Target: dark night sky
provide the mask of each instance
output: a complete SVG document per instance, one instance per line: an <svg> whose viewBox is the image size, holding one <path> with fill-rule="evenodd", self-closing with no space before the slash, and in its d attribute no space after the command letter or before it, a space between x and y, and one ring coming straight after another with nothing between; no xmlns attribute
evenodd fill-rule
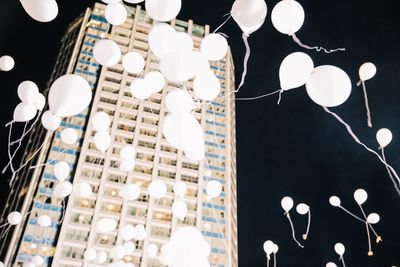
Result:
<svg viewBox="0 0 400 267"><path fill-rule="evenodd" d="M400 199L395 192L385 170L376 157L366 151L352 140L342 125L309 99L303 87L284 94L280 107L276 105L276 96L254 101L242 101L237 103L237 113L239 252L240 266L266 266L266 259L261 245L269 238L279 245L278 266L325 266L326 262L333 261L340 265L332 246L338 241L346 245L345 258L348 266L400 266L400 233L399 226ZM306 14L305 24L297 34L303 42L312 45L322 45L328 48L346 47L346 51L329 54L305 51L312 57L316 65L332 64L344 69L352 79L354 86L351 96L346 103L334 110L352 125L356 134L370 146L377 149L375 134L377 129L384 127L390 128L394 134L393 142L387 149L387 157L394 168L400 170L400 160L396 153L400 148L400 126L397 117L400 112L399 98L400 68L398 69L400 33L397 3L393 1L350 1L346 0L330 1L313 1L302 1ZM42 90L52 70L61 37L69 22L95 1L59 0L60 13L55 21L45 24L38 23L27 16L17 0L1 0L0 5L0 55L10 54L16 59L16 68L10 73L0 73L1 90L0 107L1 113L0 126L11 120L14 106L18 103L16 88L21 81L29 79L36 81ZM250 38L252 52L246 84L239 93L239 97L253 96L279 89L278 73L280 62L290 53L303 50L288 37L281 34L274 29L270 20L270 12L278 0L268 1L268 17L263 27ZM370 195L365 207L368 212L379 212L382 221L375 227L385 241L379 246L373 243L375 257L368 257L366 233L364 225L329 205L328 198L333 194L340 196L344 206L360 214L352 196L355 189L364 187ZM280 199L286 195L292 196L296 203L305 202L311 206L313 218L310 235L304 249L297 247L291 238L289 225L280 206ZM184 0L180 18L191 19L200 24L210 24L213 29L224 20L222 16L230 10L233 0ZM374 129L367 129L362 90L356 86L358 67L366 61L372 61L377 65L378 73L374 79L367 82ZM239 29L232 20L220 30L230 36L229 40L235 60L237 76L241 75L244 50ZM6 163L6 140L7 132L4 127L0 132L1 162ZM306 225L306 216L301 217L292 211L299 238ZM2 195L7 195L6 181L9 177L3 176L1 180Z"/></svg>

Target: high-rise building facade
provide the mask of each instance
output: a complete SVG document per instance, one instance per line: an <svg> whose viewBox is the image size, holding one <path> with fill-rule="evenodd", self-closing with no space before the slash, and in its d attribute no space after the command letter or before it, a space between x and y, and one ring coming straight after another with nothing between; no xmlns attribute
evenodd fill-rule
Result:
<svg viewBox="0 0 400 267"><path fill-rule="evenodd" d="M103 16L105 5L97 4L69 27L64 42L74 36L69 49L70 53L62 52L61 58L68 57L59 65L68 66L64 73L56 74L74 73L82 75L90 82L94 90L92 104L85 112L64 122L60 128L72 127L80 131L80 141L73 147L62 147L58 130L42 150L36 165L47 161L48 165L20 175L18 180L26 183L21 189L26 190L22 213L29 213L22 224L13 230L11 240L2 249L7 252L5 258L10 266L18 266L32 255L46 256L47 266L65 267L70 266L106 266L112 259L102 265L84 260L84 250L91 248L109 253L114 247L125 243L118 231L127 224L144 226L147 234L144 240L135 242L136 249L121 260L140 266L161 266L159 252L155 258L147 258L147 247L154 243L160 249L168 240L177 227L188 225L194 226L200 230L211 247L210 264L216 267L237 267L237 242L235 110L234 89L234 68L230 52L223 60L211 63L211 69L221 82L222 88L221 95L212 102L198 104L193 113L203 128L206 148L206 158L202 161L192 161L186 158L183 152L169 145L162 133L164 118L168 113L165 107L165 96L172 90L183 88L193 95L192 80L183 84L167 83L164 89L143 101L131 96L130 85L134 79L143 77L146 72L160 69L158 59L151 53L147 40L148 35L155 22L139 7L128 7L128 20L120 26L109 27ZM123 54L132 51L140 53L146 61L145 71L138 75L131 75L125 71L120 63L112 67L101 67L95 62L91 52L95 42L102 38L110 38L119 45ZM60 160L68 162L73 170L70 179L74 186L83 181L91 184L93 195L88 198L80 198L73 194L63 201L50 197L56 180L52 172L53 164ZM92 117L99 111L107 112L111 119L110 135L113 143L104 154L95 149L93 137L95 133L90 122ZM175 197L172 187L176 181L182 181L188 186L184 200L188 208L188 213L183 221L173 217L171 207ZM199 49L202 38L209 33L209 27L197 25L190 21L172 20L171 25L178 31L186 32L192 36L195 49ZM136 148L136 163L133 170L125 172L119 170L120 159L119 154L121 148L128 143ZM157 201L149 197L147 190L149 183L156 180L164 180L168 189L167 196ZM119 197L119 191L127 184L138 184L141 189L140 197L132 202ZM119 223L116 231L105 234L97 232L96 223L103 218L111 218ZM220 196L211 200L204 191L209 180L219 180L224 188ZM42 214L50 215L53 222L51 227L37 226L37 217ZM26 150L28 156L37 144ZM7 210L12 211L16 207L10 206Z"/></svg>

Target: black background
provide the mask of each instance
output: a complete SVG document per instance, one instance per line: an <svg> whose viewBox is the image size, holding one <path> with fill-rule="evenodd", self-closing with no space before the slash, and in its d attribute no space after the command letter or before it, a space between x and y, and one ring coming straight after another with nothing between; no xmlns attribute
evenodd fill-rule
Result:
<svg viewBox="0 0 400 267"><path fill-rule="evenodd" d="M375 156L369 153L351 139L344 127L310 100L303 87L284 93L280 107L276 105L277 96L254 101L237 101L238 194L239 252L240 266L266 266L266 258L262 248L263 241L270 239L279 245L278 266L325 266L326 262L333 261L340 265L333 248L335 242L343 242L346 247L345 258L348 266L400 266L400 198L396 195L385 169ZM370 146L377 150L375 136L376 130L382 127L390 128L394 134L393 142L386 150L388 159L396 169L400 169L400 162L396 152L400 149L398 115L400 114L399 91L400 74L398 63L400 56L398 51L400 36L398 5L395 1L351 1L347 0L327 1L302 1L307 16L303 27L297 34L305 44L320 45L330 48L345 47L347 51L330 54L307 51L297 46L290 38L276 31L270 22L270 11L277 1L268 1L268 16L263 27L250 37L252 52L246 84L241 90L237 97L253 96L279 89L278 69L283 58L291 52L305 51L312 57L316 65L332 64L344 69L352 79L354 86L351 96L346 103L334 110L350 123L358 136ZM62 34L70 22L95 1L71 0L58 0L60 11L55 21L44 24L35 21L26 14L18 0L1 0L0 5L0 55L11 54L16 61L16 68L10 72L0 72L0 126L11 120L13 109L18 102L16 91L18 84L24 80L34 80L43 89L54 65ZM378 246L373 242L374 257L368 257L365 225L329 205L328 199L333 193L341 197L343 205L356 213L360 213L352 197L354 190L360 187L365 188L370 196L364 208L369 212L379 212L382 221L375 227L385 241ZM310 235L302 250L291 239L290 228L280 206L280 199L289 194L297 203L304 202L311 206L313 218ZM213 30L224 20L223 15L229 12L233 1L223 0L184 0L179 19L192 19L199 24L209 24ZM374 62L378 69L377 76L367 83L374 129L367 128L362 90L354 85L358 81L358 67L366 61ZM241 31L232 20L220 30L228 35L236 65L237 78L241 75L244 46L241 40ZM7 130L3 127L0 133L1 162L5 164L7 159L6 146ZM306 226L306 216L301 216L292 211L299 238ZM8 175L1 176L1 189L2 203L8 191L7 184Z"/></svg>

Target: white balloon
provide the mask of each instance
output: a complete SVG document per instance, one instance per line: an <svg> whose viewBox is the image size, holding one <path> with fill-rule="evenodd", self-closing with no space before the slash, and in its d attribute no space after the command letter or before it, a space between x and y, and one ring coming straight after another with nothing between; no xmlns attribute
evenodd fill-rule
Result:
<svg viewBox="0 0 400 267"><path fill-rule="evenodd" d="M36 98L34 102L35 107L36 105L37 110L42 111L45 106L46 102L45 96L43 94L39 93Z"/></svg>
<svg viewBox="0 0 400 267"><path fill-rule="evenodd" d="M363 189L357 189L354 193L354 198L356 202L360 205L361 205L366 202L366 201L368 197L368 196L367 192Z"/></svg>
<svg viewBox="0 0 400 267"><path fill-rule="evenodd" d="M136 246L134 242L130 241L125 243L124 243L123 247L124 247L126 255L127 254L131 254L136 250Z"/></svg>
<svg viewBox="0 0 400 267"><path fill-rule="evenodd" d="M89 198L93 193L92 188L89 183L85 182L79 182L75 187L74 192L77 197L84 198Z"/></svg>
<svg viewBox="0 0 400 267"><path fill-rule="evenodd" d="M122 159L120 164L119 169L120 170L124 172L128 172L132 170L133 170L134 167L136 162L134 158L130 157L131 158L124 158Z"/></svg>
<svg viewBox="0 0 400 267"><path fill-rule="evenodd" d="M306 84L306 89L309 96L314 102L324 107L334 107L338 106L342 104L349 98L351 91L352 86L350 78L348 76L344 71L337 67L328 65L324 65L315 68Z"/></svg>
<svg viewBox="0 0 400 267"><path fill-rule="evenodd" d="M51 218L47 215L42 215L38 217L38 224L43 227L47 227L51 226L52 222L51 223Z"/></svg>
<svg viewBox="0 0 400 267"><path fill-rule="evenodd" d="M101 111L99 112L98 112L93 116L92 121L93 129L96 131L103 132L108 130L110 126L111 123L110 118L108 114L102 111Z"/></svg>
<svg viewBox="0 0 400 267"><path fill-rule="evenodd" d="M135 229L133 225L129 224L127 224L121 228L120 233L124 241L129 241L133 239L134 237L134 231Z"/></svg>
<svg viewBox="0 0 400 267"><path fill-rule="evenodd" d="M122 64L125 70L129 73L137 74L141 72L144 69L145 65L145 61L143 57L140 53L132 51L124 55L122 62Z"/></svg>
<svg viewBox="0 0 400 267"><path fill-rule="evenodd" d="M68 74L58 78L52 85L50 89L48 98L49 108L51 112L55 115L62 117L68 117L73 116L80 113L86 109L89 105L91 101L92 97L92 91L90 86L88 82L83 78L77 75L73 74Z"/></svg>
<svg viewBox="0 0 400 267"><path fill-rule="evenodd" d="M96 264L102 264L106 262L108 257L106 252L102 251L101 251L97 252L97 253L95 261Z"/></svg>
<svg viewBox="0 0 400 267"><path fill-rule="evenodd" d="M193 89L196 96L201 99L206 101L210 101L215 99L219 94L221 90L221 85L219 80L211 71L209 72L204 72L195 77L193 84Z"/></svg>
<svg viewBox="0 0 400 267"><path fill-rule="evenodd" d="M340 256L342 256L345 252L345 248L343 244L341 243L336 243L334 247L335 252Z"/></svg>
<svg viewBox="0 0 400 267"><path fill-rule="evenodd" d="M296 52L289 55L282 61L279 72L280 83L283 90L287 90L299 87L304 85L308 80L310 76L314 69L314 64L312 59L306 54L302 52Z"/></svg>
<svg viewBox="0 0 400 267"><path fill-rule="evenodd" d="M17 90L18 96L22 102L28 105L34 105L37 98L39 94L39 90L37 85L34 82L30 81L24 81L20 83Z"/></svg>
<svg viewBox="0 0 400 267"><path fill-rule="evenodd" d="M37 109L35 105L28 105L22 102L16 106L14 110L13 117L14 122L27 122L31 120L35 117L37 113Z"/></svg>
<svg viewBox="0 0 400 267"><path fill-rule="evenodd" d="M0 70L3 71L9 71L13 69L15 65L15 61L14 60L11 56L5 55L1 57L0 58Z"/></svg>
<svg viewBox="0 0 400 267"><path fill-rule="evenodd" d="M191 114L181 114L183 115L168 114L164 120L163 131L164 136L170 145L174 146L175 148L184 150L186 152L188 151L197 155L203 152L204 146L204 134L200 124Z"/></svg>
<svg viewBox="0 0 400 267"><path fill-rule="evenodd" d="M139 3L144 2L144 0L124 0L125 2L130 3L136 4Z"/></svg>
<svg viewBox="0 0 400 267"><path fill-rule="evenodd" d="M53 20L57 17L58 13L58 6L56 1L52 0L20 0L21 3L24 9L30 17L40 22L49 22Z"/></svg>
<svg viewBox="0 0 400 267"><path fill-rule="evenodd" d="M292 198L288 196L287 196L283 198L282 197L281 204L282 208L287 212L289 212L293 207L294 203Z"/></svg>
<svg viewBox="0 0 400 267"><path fill-rule="evenodd" d="M138 78L131 83L130 89L132 96L142 100L149 98L151 96L151 92L147 83L146 80L142 79L143 78Z"/></svg>
<svg viewBox="0 0 400 267"><path fill-rule="evenodd" d="M236 0L232 7L231 14L232 16L239 26L252 27L259 24L264 22L267 14L267 6L264 0Z"/></svg>
<svg viewBox="0 0 400 267"><path fill-rule="evenodd" d="M226 39L226 38L221 35L216 33L213 33L208 35L204 38L203 39L201 43L201 52L208 60L213 61L218 61L223 59L226 55L228 51L228 43Z"/></svg>
<svg viewBox="0 0 400 267"><path fill-rule="evenodd" d="M190 160L195 161L199 161L204 159L205 155L205 147L204 140L198 141L198 144L195 145L191 148L184 151L186 157Z"/></svg>
<svg viewBox="0 0 400 267"><path fill-rule="evenodd" d="M57 129L60 125L61 123L61 119L60 117L53 114L49 111L45 111L42 116L41 121L43 127L49 131L53 131Z"/></svg>
<svg viewBox="0 0 400 267"><path fill-rule="evenodd" d="M34 256L33 256L31 260L33 264L34 263L36 266L40 266L44 264L45 262L43 258L44 257L38 256L40 255L36 255Z"/></svg>
<svg viewBox="0 0 400 267"><path fill-rule="evenodd" d="M262 22L254 26L249 27L245 26L243 26L239 25L239 26L242 30L242 31L248 35L249 35L256 31L262 27L265 21L262 21Z"/></svg>
<svg viewBox="0 0 400 267"><path fill-rule="evenodd" d="M271 255L269 254L273 253L274 247L274 243L270 240L268 240L264 242L263 247L264 250L267 255Z"/></svg>
<svg viewBox="0 0 400 267"><path fill-rule="evenodd" d="M181 220L184 220L185 216L186 218L187 210L187 206L185 202L181 200L175 200L173 204L172 205L172 212L173 216L174 216Z"/></svg>
<svg viewBox="0 0 400 267"><path fill-rule="evenodd" d="M75 129L71 128L64 128L66 129L62 130L60 135L61 137L62 142L68 145L72 145L73 144L77 141L78 138L78 134Z"/></svg>
<svg viewBox="0 0 400 267"><path fill-rule="evenodd" d="M277 254L278 250L279 250L279 246L277 244L273 244L273 248L272 253Z"/></svg>
<svg viewBox="0 0 400 267"><path fill-rule="evenodd" d="M165 197L165 196L167 192L167 188L166 183L160 180L156 180L151 182L148 187L148 192L151 198L159 199Z"/></svg>
<svg viewBox="0 0 400 267"><path fill-rule="evenodd" d="M160 63L160 68L161 72L167 80L177 83L184 82L194 77L195 73L195 66L193 65L193 61L192 52L177 50L162 57Z"/></svg>
<svg viewBox="0 0 400 267"><path fill-rule="evenodd" d="M308 213L310 209L311 208L307 205L303 203L301 203L297 205L296 208L297 213L301 214L299 215L304 215Z"/></svg>
<svg viewBox="0 0 400 267"><path fill-rule="evenodd" d="M137 225L135 226L134 235L134 239L140 241L145 239L146 237L146 230L144 226L142 225Z"/></svg>
<svg viewBox="0 0 400 267"><path fill-rule="evenodd" d="M73 188L71 183L68 181L63 181L56 185L53 192L53 196L56 197L60 198L64 198L70 195L72 191Z"/></svg>
<svg viewBox="0 0 400 267"><path fill-rule="evenodd" d="M16 225L20 223L21 223L22 219L22 217L21 213L17 211L15 211L11 212L7 217L7 220L10 225Z"/></svg>
<svg viewBox="0 0 400 267"><path fill-rule="evenodd" d="M148 40L149 46L152 52L156 57L161 58L167 55L172 52L177 50L177 43L176 45L177 34L176 30L168 24L162 23L160 24L156 24L151 30L149 34Z"/></svg>
<svg viewBox="0 0 400 267"><path fill-rule="evenodd" d="M184 196L186 193L186 184L182 181L178 181L174 183L173 189L176 195L180 197L184 197Z"/></svg>
<svg viewBox="0 0 400 267"><path fill-rule="evenodd" d="M151 93L157 93L161 91L164 88L165 84L165 79L163 75L160 72L156 71L150 71L152 72L148 72L144 78Z"/></svg>
<svg viewBox="0 0 400 267"><path fill-rule="evenodd" d="M376 134L376 138L381 148L384 148L391 143L393 137L392 133L389 129L385 128L381 128L383 129L379 129Z"/></svg>
<svg viewBox="0 0 400 267"><path fill-rule="evenodd" d="M271 16L272 23L275 28L280 32L288 35L292 35L298 31L302 26L304 22L305 16L304 10L302 6L296 1L292 0L282 0L276 4L272 11Z"/></svg>
<svg viewBox="0 0 400 267"><path fill-rule="evenodd" d="M366 81L372 78L376 75L377 70L376 66L372 63L371 62L367 62L363 64L362 64L360 68L359 69L359 76L361 80L362 81Z"/></svg>
<svg viewBox="0 0 400 267"><path fill-rule="evenodd" d="M121 148L120 153L120 155L121 159L134 158L136 153L135 148L131 145L125 145L125 146Z"/></svg>
<svg viewBox="0 0 400 267"><path fill-rule="evenodd" d="M97 149L100 150L104 154L111 144L111 138L108 132L97 132L94 137L94 143Z"/></svg>
<svg viewBox="0 0 400 267"><path fill-rule="evenodd" d="M195 105L193 99L189 93L181 89L177 89L170 92L166 95L165 102L167 110L173 114L181 114L190 113L195 107Z"/></svg>
<svg viewBox="0 0 400 267"><path fill-rule="evenodd" d="M113 41L109 39L103 39L97 41L93 49L93 55L96 61L100 64L104 66L109 67L117 64L119 61L121 57L121 51L119 46Z"/></svg>
<svg viewBox="0 0 400 267"><path fill-rule="evenodd" d="M119 245L120 246L116 246L111 250L110 254L110 258L114 260L118 260L122 259L125 255L125 248L123 246Z"/></svg>
<svg viewBox="0 0 400 267"><path fill-rule="evenodd" d="M94 261L96 258L97 257L97 253L95 249L91 248L90 249L86 249L84 252L84 259L88 261Z"/></svg>
<svg viewBox="0 0 400 267"><path fill-rule="evenodd" d="M158 248L157 245L152 243L151 245L150 243L147 247L147 255L150 259L151 258L157 257L156 256L158 252Z"/></svg>
<svg viewBox="0 0 400 267"><path fill-rule="evenodd" d="M328 262L326 265L326 267L337 267L337 265L336 264L332 262Z"/></svg>
<svg viewBox="0 0 400 267"><path fill-rule="evenodd" d="M208 182L206 188L206 192L209 198L214 198L219 197L222 191L222 186L220 182L216 180L213 180Z"/></svg>
<svg viewBox="0 0 400 267"><path fill-rule="evenodd" d="M210 72L210 64L206 56L202 53L198 51L193 51L192 54L192 61L195 68L194 71L195 75L198 75L204 72Z"/></svg>
<svg viewBox="0 0 400 267"><path fill-rule="evenodd" d="M335 196L331 196L329 199L329 203L333 206L335 207L339 207L341 205L341 201L339 197Z"/></svg>
<svg viewBox="0 0 400 267"><path fill-rule="evenodd" d="M116 2L118 3L110 3L106 6L105 11L105 17L108 22L113 25L120 25L124 23L127 19L127 11L124 5L121 5L123 4Z"/></svg>
<svg viewBox="0 0 400 267"><path fill-rule="evenodd" d="M109 218L103 218L99 220L96 225L97 232L100 233L104 234L109 233L115 231L117 226L117 222L113 219Z"/></svg>
<svg viewBox="0 0 400 267"><path fill-rule="evenodd" d="M369 214L367 218L367 222L370 224L377 224L380 220L380 216L376 213L372 213L370 214Z"/></svg>
<svg viewBox="0 0 400 267"><path fill-rule="evenodd" d="M149 16L153 19L157 21L163 21L161 22L169 21L176 17L180 11L182 5L181 0L146 0L145 3L145 8L148 15Z"/></svg>
<svg viewBox="0 0 400 267"><path fill-rule="evenodd" d="M137 199L140 195L141 191L139 186L135 184L129 184L127 185L126 185L120 190L119 195L121 197L125 199L125 200L132 201Z"/></svg>
<svg viewBox="0 0 400 267"><path fill-rule="evenodd" d="M0 267L5 267L4 263L0 261Z"/></svg>
<svg viewBox="0 0 400 267"><path fill-rule="evenodd" d="M69 176L71 169L69 164L63 161L60 161L56 163L53 168L53 172L55 176L59 181L63 181Z"/></svg>

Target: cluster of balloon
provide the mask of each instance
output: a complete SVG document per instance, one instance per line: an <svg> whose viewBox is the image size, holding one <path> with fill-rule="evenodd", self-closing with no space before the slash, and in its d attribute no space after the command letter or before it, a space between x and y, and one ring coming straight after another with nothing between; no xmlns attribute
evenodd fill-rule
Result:
<svg viewBox="0 0 400 267"><path fill-rule="evenodd" d="M186 184L182 181L178 181L173 185L173 190L175 194L175 199L172 205L172 215L179 219L183 221L186 216L188 210L186 202L183 199L186 193Z"/></svg>
<svg viewBox="0 0 400 267"><path fill-rule="evenodd" d="M372 225L377 224L380 220L380 216L376 213L372 213L367 216L362 206L366 201L368 197L367 192L363 189L357 189L354 193L354 198L360 209L364 218L358 216L341 206L341 201L339 197L335 196L330 197L329 201L332 206L337 207L341 209L354 218L364 223L365 223L367 233L369 250L368 251L368 256L372 256L373 254L371 247L370 230L373 232L376 237L376 243L380 243L382 240L381 236L377 234L377 233Z"/></svg>
<svg viewBox="0 0 400 267"><path fill-rule="evenodd" d="M367 121L368 127L372 127L371 113L370 110L369 106L368 97L365 84L365 81L372 79L376 74L377 70L376 66L372 63L371 62L367 62L367 63L362 64L360 68L359 69L359 74L360 80L357 84L358 87L362 84L365 102L366 109L367 113Z"/></svg>
<svg viewBox="0 0 400 267"><path fill-rule="evenodd" d="M208 257L210 253L210 247L199 230L194 227L181 227L176 230L172 235L170 241L161 247L161 263L170 267L187 266L205 267L209 267Z"/></svg>
<svg viewBox="0 0 400 267"><path fill-rule="evenodd" d="M233 3L231 11L231 15L243 32L242 36L244 43L246 47L246 52L243 65L244 67L240 83L237 90L234 91L237 93L244 84L247 73L247 65L249 57L251 52L248 40L249 36L260 28L264 24L267 14L267 6L265 0L237 0Z"/></svg>
<svg viewBox="0 0 400 267"><path fill-rule="evenodd" d="M58 13L58 6L56 1L54 0L20 0L21 3L24 9L29 16L35 20L43 23L52 21L53 20L57 17Z"/></svg>
<svg viewBox="0 0 400 267"><path fill-rule="evenodd" d="M289 212L293 208L294 204L294 202L292 198L288 196L282 198L281 202L281 206L285 212L284 214L287 218L290 224L292 233L292 237L299 247L304 248L304 246L297 240L294 226ZM309 231L311 222L311 214L310 207L303 203L301 203L297 205L296 210L300 215L303 215L308 214L308 221L306 233L302 236L304 240L306 240L308 236Z"/></svg>
<svg viewBox="0 0 400 267"><path fill-rule="evenodd" d="M108 130L111 124L110 118L108 114L102 111L95 113L92 119L92 123L93 129L96 133L94 137L94 143L97 149L104 154L110 146L111 144L111 137L109 133L108 134Z"/></svg>
<svg viewBox="0 0 400 267"><path fill-rule="evenodd" d="M273 254L274 260L274 266L276 266L277 265L276 260L276 255L279 249L279 246L272 241L270 240L264 241L263 248L266 254L267 258L267 267L269 266L269 263L271 254Z"/></svg>
<svg viewBox="0 0 400 267"><path fill-rule="evenodd" d="M345 48L332 49L328 50L322 47L315 46L311 47L302 43L296 35L295 33L300 30L304 22L305 17L305 13L303 8L300 3L294 0L282 0L276 4L272 11L271 16L272 23L275 28L280 32L288 35L292 37L295 42L299 45L304 48L309 49L320 51L324 51L326 53L330 53L338 51L345 51Z"/></svg>
<svg viewBox="0 0 400 267"><path fill-rule="evenodd" d="M12 172L12 176L10 184L12 184L16 174L22 167L16 170L14 168L12 161L21 147L23 138L32 130L34 126L37 122L39 118L40 114L44 107L46 102L45 98L39 91L38 87L34 82L30 81L23 81L18 87L17 93L21 101L15 108L13 115L13 120L6 125L7 128L9 125L8 148L8 153L9 161L1 173L5 173L9 166L10 166ZM25 126L23 132L21 136L18 140L12 142L11 139L12 131L12 127L15 122L25 122ZM28 130L27 126L30 121L36 117L37 117L30 127ZM11 153L11 145L17 144L16 149ZM21 165L25 166L26 164Z"/></svg>
<svg viewBox="0 0 400 267"><path fill-rule="evenodd" d="M0 71L2 71L6 72L10 71L14 68L15 64L15 63L14 59L10 56L9 55L5 55L1 57L0 58Z"/></svg>
<svg viewBox="0 0 400 267"><path fill-rule="evenodd" d="M384 148L390 144L392 140L393 136L391 131L390 130L386 128L382 128L377 131L376 136L377 141L380 147L379 148L381 151L382 158L385 164L386 163L387 165L385 152ZM389 176L398 195L400 196L400 180L395 172L391 172L393 171L387 166L385 166L387 170Z"/></svg>
<svg viewBox="0 0 400 267"><path fill-rule="evenodd" d="M168 93L165 99L166 108L170 112L164 120L163 131L164 136L171 146L184 151L187 158L191 160L198 161L203 159L205 154L205 144L203 131L200 124L191 112L194 109L195 105L193 100L189 93L181 89L177 89Z"/></svg>

